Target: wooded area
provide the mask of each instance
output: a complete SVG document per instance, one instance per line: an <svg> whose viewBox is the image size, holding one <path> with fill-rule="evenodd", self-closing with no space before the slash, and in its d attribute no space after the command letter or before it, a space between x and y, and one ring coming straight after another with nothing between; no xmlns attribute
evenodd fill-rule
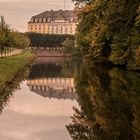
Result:
<svg viewBox="0 0 140 140"><path fill-rule="evenodd" d="M55 47L62 47L62 44L66 38L73 39L74 39L74 36L72 35L67 35L63 34L65 35L53 34L46 34L36 33L30 32L25 34L30 38L31 43L31 47L41 47L45 48L50 47L50 48Z"/></svg>
<svg viewBox="0 0 140 140"><path fill-rule="evenodd" d="M81 51L83 57L88 57L95 63L110 63L121 66L125 66L129 69L140 69L140 4L139 0L83 0L72 0L76 3L76 8L79 20L78 30L76 36L77 40L77 44Z"/></svg>

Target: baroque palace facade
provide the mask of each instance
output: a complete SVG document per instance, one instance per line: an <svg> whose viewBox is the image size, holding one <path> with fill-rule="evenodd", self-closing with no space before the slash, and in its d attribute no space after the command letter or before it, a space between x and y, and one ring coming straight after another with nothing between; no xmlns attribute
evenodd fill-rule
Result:
<svg viewBox="0 0 140 140"><path fill-rule="evenodd" d="M28 32L44 33L49 34L72 34L74 35L76 31L77 24L77 20L75 12L72 10L60 10L56 11L50 10L52 11L46 11L37 15L32 17L30 21L28 23Z"/></svg>

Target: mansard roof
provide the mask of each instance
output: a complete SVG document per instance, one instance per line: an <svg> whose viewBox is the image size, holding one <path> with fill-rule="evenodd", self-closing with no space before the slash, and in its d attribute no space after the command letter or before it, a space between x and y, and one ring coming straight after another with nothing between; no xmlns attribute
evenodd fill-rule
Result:
<svg viewBox="0 0 140 140"><path fill-rule="evenodd" d="M59 10L55 11L53 10L49 10L51 11L46 11L32 17L32 19L37 19L42 18L43 19L44 18L52 20L50 21L62 19L61 20L63 19L66 20L70 20L71 18L75 18L76 16L74 11L72 10Z"/></svg>

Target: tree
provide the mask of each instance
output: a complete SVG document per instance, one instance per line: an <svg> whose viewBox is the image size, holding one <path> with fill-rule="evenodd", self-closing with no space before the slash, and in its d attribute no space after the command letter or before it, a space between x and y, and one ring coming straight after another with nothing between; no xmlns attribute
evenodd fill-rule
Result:
<svg viewBox="0 0 140 140"><path fill-rule="evenodd" d="M33 47L45 47L43 48L51 47L55 47L53 48L58 47L62 47L62 42L67 38L73 39L75 37L72 35L65 35L49 34L33 33L26 33L26 34L30 39L32 48Z"/></svg>
<svg viewBox="0 0 140 140"><path fill-rule="evenodd" d="M11 33L13 41L13 47L16 48L25 49L23 48L28 48L30 44L30 39L24 34L17 32L14 31L12 32Z"/></svg>
<svg viewBox="0 0 140 140"><path fill-rule="evenodd" d="M77 66L77 72L75 76L75 82L76 87L77 101L79 105L78 108L74 108L75 113L72 117L72 122L66 126L71 136L74 140L140 140L140 121L139 117L140 113L139 106L140 108L140 86L139 88L140 80L140 74L132 72L127 72L121 69L115 68L110 69L104 66L98 65L100 66L91 66L86 63Z"/></svg>
<svg viewBox="0 0 140 140"><path fill-rule="evenodd" d="M77 46L76 48L75 40L73 39L66 38L66 39L62 44L62 51L66 54L70 55L74 57L80 57L81 55L79 50Z"/></svg>
<svg viewBox="0 0 140 140"><path fill-rule="evenodd" d="M140 44L138 37L140 36L140 32L137 31L139 27L139 6L140 3L139 0L135 0L133 1L129 0L125 1L121 0L96 0L86 1L75 0L75 3L79 5L78 14L79 22L78 29L76 37L78 43L78 47L79 47L82 53L83 57L88 57L95 63L108 63L106 62L112 63L116 65L126 66L128 69L128 67L132 69L137 68L135 69L140 68L140 64L138 61L137 54L136 54L138 47ZM137 39L137 43L136 45L136 40L134 39Z"/></svg>
<svg viewBox="0 0 140 140"><path fill-rule="evenodd" d="M9 33L10 33L10 29L8 25L6 24L3 16L1 16L0 27L0 44L1 52L4 51L5 48L10 46L9 42L10 38Z"/></svg>

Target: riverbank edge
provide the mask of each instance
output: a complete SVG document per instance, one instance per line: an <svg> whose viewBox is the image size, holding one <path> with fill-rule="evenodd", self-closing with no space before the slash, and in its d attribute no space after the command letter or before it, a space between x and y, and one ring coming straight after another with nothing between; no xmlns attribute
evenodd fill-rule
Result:
<svg viewBox="0 0 140 140"><path fill-rule="evenodd" d="M90 66L104 66L102 67L106 66L104 67L115 68L120 68L126 71L131 72L140 72L140 66L134 66L136 65L132 66L120 65L112 63L111 61L106 61L92 60L92 58L90 57L81 57L82 62L86 63Z"/></svg>
<svg viewBox="0 0 140 140"><path fill-rule="evenodd" d="M30 52L32 51L28 50L19 55L9 57L5 58L1 58L0 61L0 91L5 87L6 87L7 84L5 83L13 82L11 81L16 80L15 78L18 73L27 67L28 67L32 64L34 57L34 55Z"/></svg>

